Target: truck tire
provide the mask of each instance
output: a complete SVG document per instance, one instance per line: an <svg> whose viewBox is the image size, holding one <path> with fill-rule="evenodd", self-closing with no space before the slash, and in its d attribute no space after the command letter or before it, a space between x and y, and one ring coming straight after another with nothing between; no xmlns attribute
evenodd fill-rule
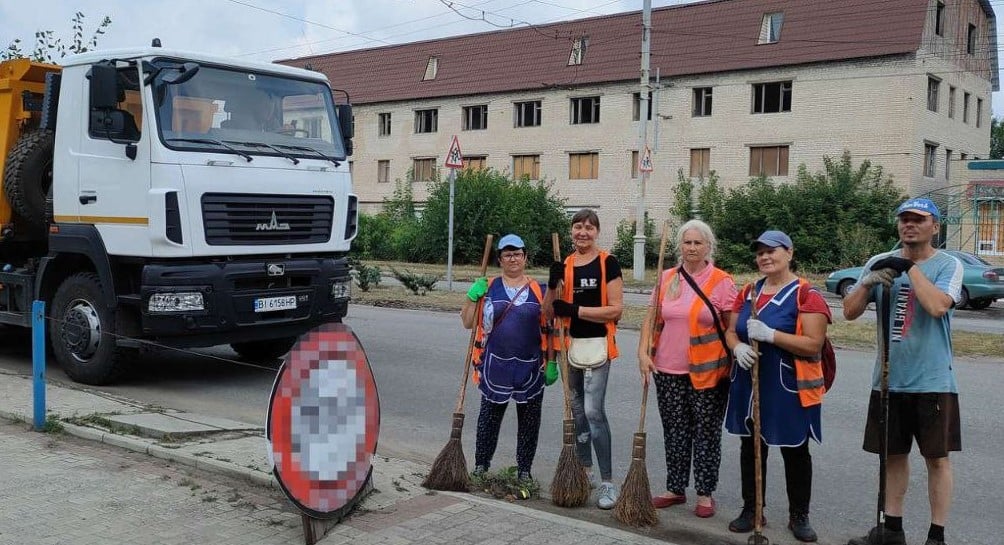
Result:
<svg viewBox="0 0 1004 545"><path fill-rule="evenodd" d="M108 384L120 376L124 368L124 358L117 348L115 338L116 312L107 308L103 300L102 286L97 273L85 272L67 277L56 290L51 306L49 328L50 343L55 357L69 377L76 382L92 385Z"/></svg>
<svg viewBox="0 0 1004 545"><path fill-rule="evenodd" d="M271 363L288 353L299 339L298 337L287 337L275 339L243 342L244 343L234 343L229 346L244 360L249 362L262 364Z"/></svg>
<svg viewBox="0 0 1004 545"><path fill-rule="evenodd" d="M47 130L36 129L23 134L9 154L4 168L3 189L12 208L27 224L30 229L36 230L45 229L50 214L47 203L52 185L53 167L54 134Z"/></svg>

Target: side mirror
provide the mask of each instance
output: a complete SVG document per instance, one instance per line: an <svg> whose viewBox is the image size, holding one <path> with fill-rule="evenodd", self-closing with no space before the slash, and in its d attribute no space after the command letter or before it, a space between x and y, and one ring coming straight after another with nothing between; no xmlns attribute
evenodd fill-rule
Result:
<svg viewBox="0 0 1004 545"><path fill-rule="evenodd" d="M353 151L352 140L354 135L353 130L353 114L351 104L341 104L336 106L336 112L339 124L339 129L341 133L346 153L346 156L351 156Z"/></svg>
<svg viewBox="0 0 1004 545"><path fill-rule="evenodd" d="M89 81L90 107L96 109L113 109L117 107L118 101L118 72L114 66L107 64L96 64L91 67L89 75Z"/></svg>

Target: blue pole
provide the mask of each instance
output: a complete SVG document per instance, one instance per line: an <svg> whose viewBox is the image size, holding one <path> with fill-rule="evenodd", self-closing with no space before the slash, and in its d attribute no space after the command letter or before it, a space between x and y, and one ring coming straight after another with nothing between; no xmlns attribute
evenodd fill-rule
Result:
<svg viewBox="0 0 1004 545"><path fill-rule="evenodd" d="M35 300L32 305L33 367L33 394L34 416L34 428L37 432L42 430L46 422L45 379L45 305L43 301Z"/></svg>

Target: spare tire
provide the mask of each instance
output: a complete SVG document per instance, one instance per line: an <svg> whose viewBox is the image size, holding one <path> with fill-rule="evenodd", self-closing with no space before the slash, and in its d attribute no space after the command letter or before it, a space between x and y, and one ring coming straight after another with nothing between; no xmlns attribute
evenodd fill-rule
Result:
<svg viewBox="0 0 1004 545"><path fill-rule="evenodd" d="M30 229L44 229L50 218L46 199L50 193L53 177L53 163L54 135L52 131L36 129L23 134L7 157L3 178L3 187L7 199L16 214L25 221Z"/></svg>

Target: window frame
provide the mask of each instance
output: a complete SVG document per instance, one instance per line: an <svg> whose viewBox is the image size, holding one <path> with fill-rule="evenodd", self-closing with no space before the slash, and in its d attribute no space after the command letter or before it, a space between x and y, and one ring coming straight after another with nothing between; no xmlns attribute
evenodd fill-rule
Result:
<svg viewBox="0 0 1004 545"><path fill-rule="evenodd" d="M438 132L438 108L415 109L415 121L414 134L430 134ZM428 114L429 120L425 119Z"/></svg>
<svg viewBox="0 0 1004 545"><path fill-rule="evenodd" d="M711 117L713 110L713 87L697 87L693 88L692 97L692 117Z"/></svg>
<svg viewBox="0 0 1004 545"><path fill-rule="evenodd" d="M413 168L413 182L430 182L435 178L437 169L436 158L434 157L415 157L413 160L412 170ZM428 178L424 178L419 175L420 173L425 174L425 165L429 165ZM420 170L420 162L422 167Z"/></svg>
<svg viewBox="0 0 1004 545"><path fill-rule="evenodd" d="M377 160L377 183L390 183L390 165L391 161L388 159L384 160Z"/></svg>
<svg viewBox="0 0 1004 545"><path fill-rule="evenodd" d="M462 158L462 170L483 170L488 168L487 161L487 154L476 154L474 155L464 155ZM476 162L477 163L476 167L471 164Z"/></svg>
<svg viewBox="0 0 1004 545"><path fill-rule="evenodd" d="M775 12L765 13L762 18L760 32L757 45L767 45L779 42L783 25L784 17L783 11L779 12Z"/></svg>
<svg viewBox="0 0 1004 545"><path fill-rule="evenodd" d="M976 42L978 38L977 27L974 23L968 23L967 31L966 46L966 53L970 55L974 55L976 48Z"/></svg>
<svg viewBox="0 0 1004 545"><path fill-rule="evenodd" d="M945 3L940 0L936 2L935 18L934 31L937 36L944 37L944 27Z"/></svg>
<svg viewBox="0 0 1004 545"><path fill-rule="evenodd" d="M710 175L711 170L710 168L711 150L710 146L705 148L690 148L690 178L702 178L707 179ZM698 171L695 175L695 152L697 153L699 158L698 165Z"/></svg>
<svg viewBox="0 0 1004 545"><path fill-rule="evenodd" d="M983 125L981 120L982 116L983 104L983 98L977 97L976 101L975 124L976 127L979 128Z"/></svg>
<svg viewBox="0 0 1004 545"><path fill-rule="evenodd" d="M595 151L589 151L585 152L568 152L569 163L568 180L599 180L599 152ZM588 165L587 172L583 173L583 160L588 160Z"/></svg>
<svg viewBox="0 0 1004 545"><path fill-rule="evenodd" d="M963 103L963 123L969 123L969 113L970 109L969 106L971 95L969 92L964 92Z"/></svg>
<svg viewBox="0 0 1004 545"><path fill-rule="evenodd" d="M955 116L955 109L956 87L949 85L949 99L948 110L948 117L953 120Z"/></svg>
<svg viewBox="0 0 1004 545"><path fill-rule="evenodd" d="M924 153L923 176L927 178L931 178L935 177L937 170L936 165L938 144L924 141Z"/></svg>
<svg viewBox="0 0 1004 545"><path fill-rule="evenodd" d="M378 136L385 137L392 135L392 112L382 112L378 114Z"/></svg>
<svg viewBox="0 0 1004 545"><path fill-rule="evenodd" d="M787 113L791 112L793 99L793 80L778 80L780 81L760 82L751 84L752 91L751 95L752 103L751 113L756 114ZM778 110L767 110L767 99L771 86L777 86L777 91L779 95L777 99ZM785 109L785 98L787 98L787 109ZM760 88L760 93L759 102L757 95Z"/></svg>
<svg viewBox="0 0 1004 545"><path fill-rule="evenodd" d="M570 97L569 101L570 107L570 116L569 121L571 125L600 124L600 95L589 95L591 96ZM587 107L589 112L588 120L584 120Z"/></svg>
<svg viewBox="0 0 1004 545"><path fill-rule="evenodd" d="M531 100L529 101L518 101L514 102L514 128L538 127L542 125L542 100ZM531 121L535 121L535 123L525 123L527 114L532 117Z"/></svg>
<svg viewBox="0 0 1004 545"><path fill-rule="evenodd" d="M750 145L749 176L754 177L766 176L769 177L785 177L789 176L790 166L790 145L786 144L775 144L773 145ZM771 174L765 167L764 153L768 150L774 150L775 164L773 169L775 173ZM760 166L755 172L754 167L755 162ZM784 160L783 169L782 173L782 155Z"/></svg>
<svg viewBox="0 0 1004 545"><path fill-rule="evenodd" d="M928 79L927 92L927 111L938 113L940 87L941 80L938 78L928 74L927 79Z"/></svg>
<svg viewBox="0 0 1004 545"><path fill-rule="evenodd" d="M528 180L540 180L540 154L516 154L512 156L513 169L512 170L514 179L522 179L525 174ZM527 161L531 162L529 175L525 172Z"/></svg>
<svg viewBox="0 0 1004 545"><path fill-rule="evenodd" d="M478 105L462 106L462 130L467 131L488 130L488 104L476 104ZM477 123L472 122L477 118ZM480 115L478 115L477 111L480 111ZM479 124L482 126L477 126Z"/></svg>

